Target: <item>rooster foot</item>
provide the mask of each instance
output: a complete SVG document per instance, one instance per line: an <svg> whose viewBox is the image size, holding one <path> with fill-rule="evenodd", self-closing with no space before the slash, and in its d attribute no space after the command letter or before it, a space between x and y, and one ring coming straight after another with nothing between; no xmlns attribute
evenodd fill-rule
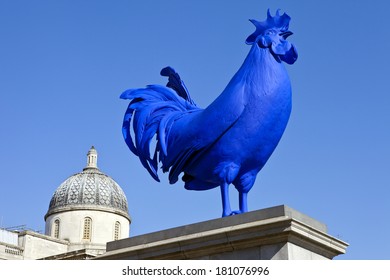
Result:
<svg viewBox="0 0 390 280"><path fill-rule="evenodd" d="M223 211L222 217L231 216L232 216L243 213L242 211L238 210L234 211L227 212L225 211L224 213Z"/></svg>

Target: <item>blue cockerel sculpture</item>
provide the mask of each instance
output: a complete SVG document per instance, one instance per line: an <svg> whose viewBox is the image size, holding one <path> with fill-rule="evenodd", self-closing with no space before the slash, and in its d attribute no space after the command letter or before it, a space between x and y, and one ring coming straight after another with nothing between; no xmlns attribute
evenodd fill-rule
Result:
<svg viewBox="0 0 390 280"><path fill-rule="evenodd" d="M150 85L145 88L126 90L120 97L131 101L125 114L122 131L125 141L132 152L139 157L141 162L155 180L159 181L157 172L160 161L163 172L169 172L169 183L177 183L179 174L184 173L182 179L187 190L208 190L219 186L221 190L223 212L221 216L227 216L247 212L247 195L254 184L257 174L263 167L276 147L286 127L291 111L291 86L287 72L282 62L293 64L297 58L297 52L294 46L285 39L293 33L288 30L290 18L287 14L280 15L278 10L275 16L271 16L268 9L267 18L264 22L250 20L257 28L245 41L251 46L249 53L241 67L218 98L205 109L199 108L191 98L189 93L179 75L170 67L163 68L160 74L169 78L167 86ZM231 211L228 188L232 183L239 193L239 210ZM153 136L156 135L156 145L153 156L150 155L149 148Z"/></svg>

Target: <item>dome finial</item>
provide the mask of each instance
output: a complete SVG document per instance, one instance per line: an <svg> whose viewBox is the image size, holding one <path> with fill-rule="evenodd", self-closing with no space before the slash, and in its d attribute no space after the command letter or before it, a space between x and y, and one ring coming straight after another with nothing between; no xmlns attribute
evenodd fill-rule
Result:
<svg viewBox="0 0 390 280"><path fill-rule="evenodd" d="M85 169L92 168L96 168L97 170L97 152L93 145L88 152L87 155L87 165Z"/></svg>

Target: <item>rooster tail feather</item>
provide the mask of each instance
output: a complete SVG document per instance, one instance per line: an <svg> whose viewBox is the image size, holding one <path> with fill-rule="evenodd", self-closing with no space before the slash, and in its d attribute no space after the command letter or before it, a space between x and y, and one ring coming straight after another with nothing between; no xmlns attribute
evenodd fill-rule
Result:
<svg viewBox="0 0 390 280"><path fill-rule="evenodd" d="M149 154L149 148L146 153L144 148L141 150L137 148L142 140L137 137L135 144L132 138L130 130L131 130L131 124L132 118L134 114L135 109L133 107L139 100L134 99L129 105L125 113L122 128L122 132L125 142L131 151L140 158L142 165L147 169L150 174L156 181L160 181L157 174L157 154L154 155L153 159L150 159ZM138 133L144 130L138 126L134 126L134 129L137 136L140 135L144 134L143 138L145 138L145 143L149 143L153 135L149 127L147 133ZM138 123L140 121L134 121L134 123ZM137 119L139 119L138 114L134 118L137 116ZM143 156L146 154L148 156Z"/></svg>
<svg viewBox="0 0 390 280"><path fill-rule="evenodd" d="M164 165L164 159L166 158L169 139L169 131L175 120L180 116L185 113L199 108L183 98L170 88L157 85L150 85L145 88L137 89L130 89L122 93L121 98L131 100L125 115L123 122L122 131L126 144L133 153L138 156L142 164L156 181L160 181L157 174L159 160ZM151 158L150 149L152 139L156 134L156 144L154 148L153 158Z"/></svg>
<svg viewBox="0 0 390 280"><path fill-rule="evenodd" d="M192 99L190 95L188 90L185 85L184 82L179 75L172 67L168 66L168 67L163 68L160 73L163 76L168 77L168 82L166 86L175 90L178 94L180 96L193 105L196 106L195 102Z"/></svg>
<svg viewBox="0 0 390 280"><path fill-rule="evenodd" d="M166 115L160 120L159 127L159 134L158 132L159 137L159 141L161 149L163 153L163 155L161 155L161 158L165 158L167 155L168 138L167 137L169 134L170 129L173 123L173 119L170 115Z"/></svg>
<svg viewBox="0 0 390 280"><path fill-rule="evenodd" d="M130 103L125 113L122 128L122 132L125 142L131 151L137 156L138 156L138 153L131 136L130 131L130 125L134 110L131 107L130 109L131 104L132 103Z"/></svg>

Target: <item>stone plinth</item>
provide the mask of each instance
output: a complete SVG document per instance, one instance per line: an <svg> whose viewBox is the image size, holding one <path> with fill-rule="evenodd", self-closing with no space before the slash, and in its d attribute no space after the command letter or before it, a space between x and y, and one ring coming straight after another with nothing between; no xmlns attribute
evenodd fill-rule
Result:
<svg viewBox="0 0 390 280"><path fill-rule="evenodd" d="M95 259L139 260L150 259L162 260L167 259L208 259L213 260L236 259L283 260L298 260L331 259L340 254L344 254L348 244L327 234L326 225L303 214L287 206L282 205L252 212L188 225L152 233L111 242L107 243L107 252Z"/></svg>

